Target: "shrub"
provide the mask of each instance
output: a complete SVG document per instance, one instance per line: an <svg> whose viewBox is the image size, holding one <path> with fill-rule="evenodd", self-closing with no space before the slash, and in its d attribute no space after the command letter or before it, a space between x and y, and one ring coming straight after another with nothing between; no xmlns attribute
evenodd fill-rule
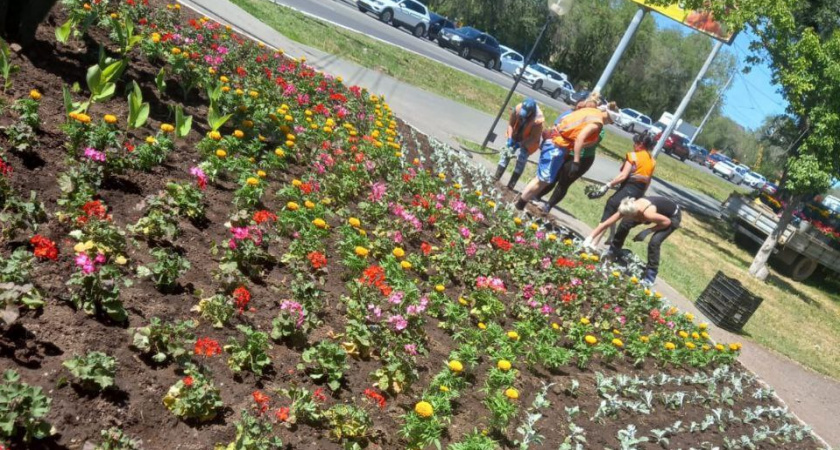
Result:
<svg viewBox="0 0 840 450"><path fill-rule="evenodd" d="M30 386L21 382L19 374L13 370L8 370L4 372L2 383L0 383L0 436L7 438L19 437L22 430L22 442L29 442L33 439L42 439L49 436L51 426L42 419L49 413L51 401L43 392L41 388L36 386Z"/></svg>
<svg viewBox="0 0 840 450"><path fill-rule="evenodd" d="M78 381L82 389L94 391L103 390L114 385L114 380L117 366L115 358L101 352L93 351L84 356L77 356L62 363Z"/></svg>

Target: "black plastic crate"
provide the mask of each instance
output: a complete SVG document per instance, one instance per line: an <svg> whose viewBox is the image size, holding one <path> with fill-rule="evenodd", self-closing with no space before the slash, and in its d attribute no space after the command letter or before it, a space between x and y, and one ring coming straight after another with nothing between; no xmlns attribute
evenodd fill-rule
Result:
<svg viewBox="0 0 840 450"><path fill-rule="evenodd" d="M715 276L697 300L696 305L714 324L730 331L739 332L762 303L762 299L756 296L743 287L739 281L728 277L719 270Z"/></svg>

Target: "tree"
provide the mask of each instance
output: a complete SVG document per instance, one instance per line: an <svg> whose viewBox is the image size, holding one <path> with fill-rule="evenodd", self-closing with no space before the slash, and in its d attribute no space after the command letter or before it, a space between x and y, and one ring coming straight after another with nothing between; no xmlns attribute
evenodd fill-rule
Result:
<svg viewBox="0 0 840 450"><path fill-rule="evenodd" d="M840 25L840 0L685 0L685 7L692 9L710 9L718 18L736 29L747 28L759 38L751 45L752 62L766 61L770 68L773 81L780 86L780 91L789 103L788 114L795 124L798 132L790 146L782 178L782 196L786 204L777 227L768 237L757 254L749 270L751 275L762 280L768 276L767 262L778 240L804 196L824 192L829 188L840 167L840 137L836 134L840 126ZM666 4L671 0L653 0L657 3Z"/></svg>

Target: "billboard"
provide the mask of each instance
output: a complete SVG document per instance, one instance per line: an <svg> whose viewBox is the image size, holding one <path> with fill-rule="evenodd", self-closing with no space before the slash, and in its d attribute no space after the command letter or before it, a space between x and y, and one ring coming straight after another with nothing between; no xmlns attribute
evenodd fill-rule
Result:
<svg viewBox="0 0 840 450"><path fill-rule="evenodd" d="M631 0L634 2L644 6L686 26L709 36L715 39L730 43L733 39L735 34L733 30L727 29L726 25L715 20L711 12L699 10L690 11L685 9L678 2L668 6L660 6L648 4L645 0Z"/></svg>

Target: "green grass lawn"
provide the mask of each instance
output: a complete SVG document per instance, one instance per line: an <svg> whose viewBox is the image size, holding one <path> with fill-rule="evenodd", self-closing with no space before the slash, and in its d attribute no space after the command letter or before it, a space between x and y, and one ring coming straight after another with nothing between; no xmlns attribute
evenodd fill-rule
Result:
<svg viewBox="0 0 840 450"><path fill-rule="evenodd" d="M395 46L387 44L359 33L343 29L313 18L281 5L276 5L267 0L232 0L232 2L290 39L300 43L346 59L367 68L379 71L407 83L464 104L487 113L495 115L507 94L508 90L500 86ZM550 108L543 108L547 117L555 117L560 113ZM521 94L515 94L512 100L513 105L525 99Z"/></svg>

